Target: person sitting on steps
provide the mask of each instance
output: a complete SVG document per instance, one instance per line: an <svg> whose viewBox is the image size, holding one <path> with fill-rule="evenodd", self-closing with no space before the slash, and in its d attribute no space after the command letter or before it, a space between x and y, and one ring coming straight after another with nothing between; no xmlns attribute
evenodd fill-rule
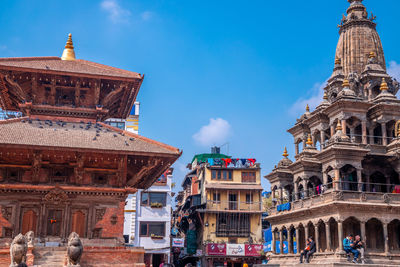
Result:
<svg viewBox="0 0 400 267"><path fill-rule="evenodd" d="M305 257L305 262L308 263L309 263L309 257L315 253L316 251L316 245L313 239L313 237L309 237L307 240L307 244L306 247L300 255L300 263L303 263L303 257Z"/></svg>
<svg viewBox="0 0 400 267"><path fill-rule="evenodd" d="M358 250L354 248L353 237L353 235L348 235L343 241L343 248L344 250L347 254L347 260L349 261L351 260L350 255L351 252L354 256L352 263L357 263L358 255L359 257L359 252Z"/></svg>
<svg viewBox="0 0 400 267"><path fill-rule="evenodd" d="M354 247L360 254L361 263L364 264L365 264L365 260L364 256L365 248L364 250L365 244L361 239L360 235L357 235L355 236Z"/></svg>

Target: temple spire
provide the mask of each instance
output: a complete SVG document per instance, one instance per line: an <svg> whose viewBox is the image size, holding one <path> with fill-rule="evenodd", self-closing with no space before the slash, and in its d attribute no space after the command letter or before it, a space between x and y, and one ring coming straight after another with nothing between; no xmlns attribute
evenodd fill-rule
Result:
<svg viewBox="0 0 400 267"><path fill-rule="evenodd" d="M288 158L289 154L288 154L286 146L285 145L284 151L282 155L284 158Z"/></svg>
<svg viewBox="0 0 400 267"><path fill-rule="evenodd" d="M76 59L73 44L72 39L72 35L71 32L68 36L68 39L66 43L65 48L62 55L61 59L64 60L74 60Z"/></svg>
<svg viewBox="0 0 400 267"><path fill-rule="evenodd" d="M380 90L383 91L388 91L388 89L389 89L385 79L386 78L382 78L382 82L380 86Z"/></svg>

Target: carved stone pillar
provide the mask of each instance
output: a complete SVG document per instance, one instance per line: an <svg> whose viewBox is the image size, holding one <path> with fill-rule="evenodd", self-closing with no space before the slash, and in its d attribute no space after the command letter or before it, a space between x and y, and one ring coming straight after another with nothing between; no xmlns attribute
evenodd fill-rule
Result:
<svg viewBox="0 0 400 267"><path fill-rule="evenodd" d="M382 123L381 123L382 139L382 145L386 146L387 144L387 136L386 123L384 122Z"/></svg>
<svg viewBox="0 0 400 267"><path fill-rule="evenodd" d="M335 176L334 179L334 189L336 190L340 190L340 172L339 168L335 168L334 171Z"/></svg>
<svg viewBox="0 0 400 267"><path fill-rule="evenodd" d="M289 229L287 230L288 242L288 254L289 254L293 253L293 249L292 244L293 238L291 232L292 232L291 229Z"/></svg>
<svg viewBox="0 0 400 267"><path fill-rule="evenodd" d="M357 186L359 187L357 187L359 192L363 191L362 190L362 169L357 169L357 184L358 182Z"/></svg>
<svg viewBox="0 0 400 267"><path fill-rule="evenodd" d="M374 131L373 127L370 127L369 132L369 142L370 144L374 144L374 139L373 132L374 132L373 129Z"/></svg>
<svg viewBox="0 0 400 267"><path fill-rule="evenodd" d="M387 255L389 252L389 248L388 231L388 225L387 223L383 223L384 240L384 250Z"/></svg>
<svg viewBox="0 0 400 267"><path fill-rule="evenodd" d="M283 204L283 187L281 187L280 186L279 191L280 204Z"/></svg>
<svg viewBox="0 0 400 267"><path fill-rule="evenodd" d="M276 238L275 234L276 236L276 231L273 231L272 234L272 251L275 255L276 253Z"/></svg>
<svg viewBox="0 0 400 267"><path fill-rule="evenodd" d="M367 144L367 125L366 121L362 121L361 123L362 127L362 144Z"/></svg>
<svg viewBox="0 0 400 267"><path fill-rule="evenodd" d="M280 254L284 254L283 251L284 247L283 242L283 230L280 230Z"/></svg>
<svg viewBox="0 0 400 267"><path fill-rule="evenodd" d="M298 184L296 181L294 184L294 191L295 195L294 193L295 197L294 195L294 200L298 200L299 199L298 192L299 194L298 189Z"/></svg>
<svg viewBox="0 0 400 267"><path fill-rule="evenodd" d="M309 224L305 225L304 230L305 228L305 246L307 244L307 240L309 236L309 225L307 225Z"/></svg>
<svg viewBox="0 0 400 267"><path fill-rule="evenodd" d="M330 132L331 138L335 133L335 127L336 126L332 125L330 127Z"/></svg>
<svg viewBox="0 0 400 267"><path fill-rule="evenodd" d="M325 223L326 237L326 247L327 251L331 251L331 238L330 225L329 221Z"/></svg>
<svg viewBox="0 0 400 267"><path fill-rule="evenodd" d="M323 172L322 174L323 180L322 182L325 186L328 182L328 176L326 172Z"/></svg>
<svg viewBox="0 0 400 267"><path fill-rule="evenodd" d="M296 245L297 249L296 254L300 254L300 246L299 242L300 238L300 232L298 227L295 228L296 240Z"/></svg>
<svg viewBox="0 0 400 267"><path fill-rule="evenodd" d="M325 143L325 132L323 131L320 132L321 145L323 148L323 144Z"/></svg>
<svg viewBox="0 0 400 267"><path fill-rule="evenodd" d="M363 220L361 223L360 221L360 226L361 238L364 242L366 245L366 230L365 223Z"/></svg>
<svg viewBox="0 0 400 267"><path fill-rule="evenodd" d="M346 126L347 128L346 120L344 119L341 120L342 126L342 130L344 135L347 135L347 130Z"/></svg>
<svg viewBox="0 0 400 267"><path fill-rule="evenodd" d="M303 151L305 147L306 149L306 146L307 138L304 137L302 141L303 147Z"/></svg>
<svg viewBox="0 0 400 267"><path fill-rule="evenodd" d="M319 252L320 248L319 237L319 229L318 225L320 224L316 224L315 227L315 238L314 236L315 240L316 248L316 252Z"/></svg>
<svg viewBox="0 0 400 267"><path fill-rule="evenodd" d="M298 155L299 153L299 144L297 143L295 143L295 155Z"/></svg>
<svg viewBox="0 0 400 267"><path fill-rule="evenodd" d="M342 221L338 221L338 236L339 250L342 251L343 251L343 241L344 237L343 236L343 226Z"/></svg>

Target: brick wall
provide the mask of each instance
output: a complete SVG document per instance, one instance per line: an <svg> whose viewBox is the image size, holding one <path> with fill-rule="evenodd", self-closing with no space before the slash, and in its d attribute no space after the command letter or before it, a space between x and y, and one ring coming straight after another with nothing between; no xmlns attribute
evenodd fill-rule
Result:
<svg viewBox="0 0 400 267"><path fill-rule="evenodd" d="M125 201L121 201L118 206L119 207L111 208L112 207L107 208L105 213L101 221L97 222L95 228L102 228L102 233L101 237L104 238L123 238L124 213ZM113 216L116 216L116 222L115 224L111 223L113 222L115 217Z"/></svg>

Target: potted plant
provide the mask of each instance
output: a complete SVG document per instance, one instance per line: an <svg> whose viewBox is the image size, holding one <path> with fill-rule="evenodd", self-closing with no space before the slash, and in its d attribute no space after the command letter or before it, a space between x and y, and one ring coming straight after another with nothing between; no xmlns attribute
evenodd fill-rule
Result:
<svg viewBox="0 0 400 267"><path fill-rule="evenodd" d="M163 207L162 203L159 203L155 202L150 204L151 208L162 208Z"/></svg>
<svg viewBox="0 0 400 267"><path fill-rule="evenodd" d="M165 237L157 235L153 234L151 234L151 238L154 239L162 239Z"/></svg>

